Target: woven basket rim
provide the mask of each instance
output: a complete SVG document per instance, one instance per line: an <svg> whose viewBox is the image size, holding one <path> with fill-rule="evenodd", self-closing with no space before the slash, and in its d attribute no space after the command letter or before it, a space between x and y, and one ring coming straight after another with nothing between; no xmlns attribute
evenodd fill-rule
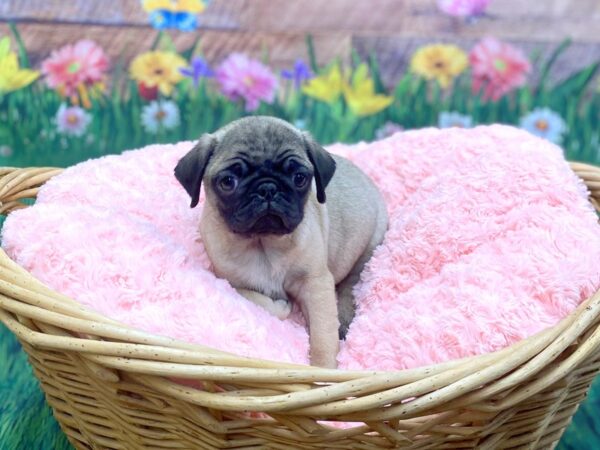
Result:
<svg viewBox="0 0 600 450"><path fill-rule="evenodd" d="M497 351L411 369L386 371L327 369L247 357L142 331L103 316L69 298L50 289L13 261L0 248L0 320L21 340L33 346L62 350L67 349L81 352L97 369L99 374L110 379L113 371L134 369L139 374L144 374L146 384L162 377L242 380L259 378L281 383L308 381L335 383L318 390L320 396L329 395L327 402L317 401L315 391L290 391L284 402L282 395L269 398L250 396L232 397L231 401L217 394L194 391L175 384L153 386L171 395L190 398L198 404L218 409L263 411L267 412L292 410L298 414L339 414L340 420L355 420L357 411L376 407L403 396L417 395L426 385L428 390L435 389L435 396L395 407L394 412L405 411L411 416L438 403L449 404L446 395L457 407L476 398L484 398L511 386L517 386L507 402L513 404L557 381L564 370L575 367L600 346L600 331L592 328L600 316L600 289L554 326ZM40 186L63 170L55 168L0 168L0 214L24 207L22 199L35 197ZM600 168L585 163L570 163L571 167L587 185L592 203L597 211L600 197ZM577 349L568 357L557 363L558 369L523 388L518 383L552 364L573 342L578 342ZM50 327L68 329L70 333L44 333L33 331L15 317L22 315L35 319L43 319ZM373 395L345 401L349 392L375 392L382 389L384 393L377 398ZM371 416L373 420L385 420L386 412L376 411ZM470 393L474 386L492 383L481 391ZM490 405L491 411L507 405ZM452 387L452 393L443 391Z"/></svg>

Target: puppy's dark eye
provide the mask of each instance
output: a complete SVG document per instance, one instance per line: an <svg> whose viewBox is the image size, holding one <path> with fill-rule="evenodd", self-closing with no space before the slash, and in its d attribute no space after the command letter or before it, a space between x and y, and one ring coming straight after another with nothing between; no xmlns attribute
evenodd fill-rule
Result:
<svg viewBox="0 0 600 450"><path fill-rule="evenodd" d="M229 168L230 171L234 173L237 177L241 177L243 175L244 169L243 165L239 163L238 163Z"/></svg>
<svg viewBox="0 0 600 450"><path fill-rule="evenodd" d="M305 174L301 173L295 173L293 177L294 185L295 183L296 187L301 188L305 186L308 180L308 178Z"/></svg>
<svg viewBox="0 0 600 450"><path fill-rule="evenodd" d="M296 173L301 166L300 165L295 159L294 157L289 157L284 161L283 165L283 169L286 174L288 174L292 175Z"/></svg>
<svg viewBox="0 0 600 450"><path fill-rule="evenodd" d="M238 179L234 176L230 175L226 175L219 181L219 185L220 189L224 192L231 192L235 190L238 184Z"/></svg>

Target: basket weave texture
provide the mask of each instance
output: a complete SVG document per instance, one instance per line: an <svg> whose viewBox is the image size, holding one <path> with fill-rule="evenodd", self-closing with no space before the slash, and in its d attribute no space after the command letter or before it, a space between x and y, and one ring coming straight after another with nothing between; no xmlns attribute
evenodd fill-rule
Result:
<svg viewBox="0 0 600 450"><path fill-rule="evenodd" d="M500 351L415 369L392 372L339 371L251 359L146 333L131 328L89 310L43 285L0 250L0 320L16 335L23 346L58 421L72 444L79 449L127 450L148 449L362 449L389 448L432 449L553 449L600 368L600 290L555 326ZM27 206L21 200L35 197L40 186L62 170L50 168L17 169L4 167L0 171L0 214ZM573 162L570 167L587 183L594 206L600 211L600 168ZM352 428L332 427L327 421L356 422Z"/></svg>

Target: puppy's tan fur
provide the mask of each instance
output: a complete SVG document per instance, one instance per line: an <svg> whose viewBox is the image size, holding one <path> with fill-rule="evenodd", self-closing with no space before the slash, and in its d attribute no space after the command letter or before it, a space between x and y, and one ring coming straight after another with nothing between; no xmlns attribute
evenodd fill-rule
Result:
<svg viewBox="0 0 600 450"><path fill-rule="evenodd" d="M386 207L380 193L368 177L348 160L334 155L336 170L326 190L327 200L323 205L317 201L314 182L304 209L304 218L293 232L285 235L260 235L243 237L230 231L217 208L215 195L208 180L221 168L219 156L213 154L204 174L206 197L200 224L200 230L205 248L217 275L226 279L244 296L281 318L286 318L291 309L290 300L298 302L309 326L311 365L335 368L339 342L338 331L341 319L343 332L347 329L354 315L354 303L352 288L358 280L363 266L382 239L387 227ZM292 128L288 123L272 118L256 117L243 120L258 131L265 123L269 126ZM226 133L235 130L235 122L212 136L218 141ZM307 136L294 128L298 135Z"/></svg>

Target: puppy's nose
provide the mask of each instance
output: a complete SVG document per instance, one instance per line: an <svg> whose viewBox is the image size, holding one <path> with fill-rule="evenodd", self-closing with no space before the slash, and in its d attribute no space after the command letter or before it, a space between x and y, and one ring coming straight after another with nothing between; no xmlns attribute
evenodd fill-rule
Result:
<svg viewBox="0 0 600 450"><path fill-rule="evenodd" d="M265 182L263 183L262 183L258 186L257 191L258 195L265 200L272 200L277 191L277 186L275 183L271 182Z"/></svg>

